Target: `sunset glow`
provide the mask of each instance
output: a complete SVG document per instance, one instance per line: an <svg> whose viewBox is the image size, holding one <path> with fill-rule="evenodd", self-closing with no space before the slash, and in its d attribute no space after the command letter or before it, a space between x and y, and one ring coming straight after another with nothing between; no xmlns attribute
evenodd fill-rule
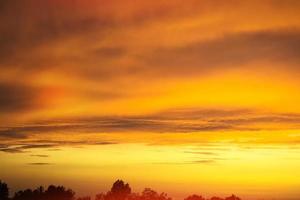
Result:
<svg viewBox="0 0 300 200"><path fill-rule="evenodd" d="M206 197L238 195L242 200L300 200L300 0L215 0L176 0L144 1L122 0L1 0L0 8L0 179L9 185L11 198L19 190L54 184L63 185L76 191L76 197L89 195L93 197L98 193L108 191L115 180L121 179L129 183L133 190L140 192L146 187L165 192L175 200L182 200L189 195L200 194Z"/></svg>

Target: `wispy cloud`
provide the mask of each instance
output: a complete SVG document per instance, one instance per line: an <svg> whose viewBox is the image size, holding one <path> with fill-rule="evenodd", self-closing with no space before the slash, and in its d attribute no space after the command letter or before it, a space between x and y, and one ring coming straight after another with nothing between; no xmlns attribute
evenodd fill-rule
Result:
<svg viewBox="0 0 300 200"><path fill-rule="evenodd" d="M184 133L191 133L195 134L210 133L216 133L232 131L245 131L249 132L283 130L298 130L300 127L300 115L287 113L266 113L248 109L240 110L207 110L192 108L187 108L183 109L173 109L152 114L137 116L118 116L96 117L87 117L38 121L35 123L22 126L10 127L1 127L0 136L10 143L2 143L0 147L0 152L19 153L31 151L33 149L56 149L62 146L99 145L112 145L120 142L115 138L107 137L107 139L95 138L97 134L111 134L111 137L116 133L130 136L131 133L149 134L150 133ZM200 149L196 151L189 152L195 154L209 155L210 151ZM242 142L257 140L251 136L251 139L247 138L237 139L232 138L231 141ZM69 140L53 139L50 135L61 134ZM82 140L75 137L68 137L74 135L83 135L89 139ZM292 138L294 143L297 143L297 138ZM41 139L36 138L37 133ZM150 145L152 141L148 141Z"/></svg>
<svg viewBox="0 0 300 200"><path fill-rule="evenodd" d="M35 149L46 149L51 151L55 151L59 150L59 147L66 146L70 146L91 145L109 145L118 144L114 142L100 141L66 141L56 140L58 141L52 140L33 140L28 144L29 143L25 141L21 141L15 140L17 141L13 141L8 145L4 145L0 146L0 151L10 153L26 153L30 152ZM30 156L39 157L48 157L48 155L46 155L35 154Z"/></svg>
<svg viewBox="0 0 300 200"><path fill-rule="evenodd" d="M34 154L29 156L34 157L46 158L50 156L48 155L38 154Z"/></svg>
<svg viewBox="0 0 300 200"><path fill-rule="evenodd" d="M35 163L28 163L28 165L34 165L41 166L48 165L52 165L52 163L41 162L37 162Z"/></svg>
<svg viewBox="0 0 300 200"><path fill-rule="evenodd" d="M96 132L100 133L111 132L135 132L139 131L146 132L156 132L160 133L169 132L198 132L230 130L265 130L286 129L295 129L299 128L300 120L300 114L270 113L265 113L247 110L204 110L195 108L193 109L176 109L159 112L155 114L136 116L117 116L95 117L88 117L64 119L50 121L52 120L41 121L23 126L9 127L2 127L0 133L0 137L7 138L17 138L21 139L26 137L27 133L29 135L35 133L43 134L44 133L56 133L61 132L66 133L87 133ZM265 124L273 124L273 127L265 126ZM279 127L275 125L282 125Z"/></svg>

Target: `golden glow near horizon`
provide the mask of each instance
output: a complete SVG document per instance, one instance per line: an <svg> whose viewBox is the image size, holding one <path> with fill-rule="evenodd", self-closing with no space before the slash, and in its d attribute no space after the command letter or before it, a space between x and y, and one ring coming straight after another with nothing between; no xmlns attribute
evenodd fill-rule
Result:
<svg viewBox="0 0 300 200"><path fill-rule="evenodd" d="M50 183L65 184L86 195L106 190L112 181L119 178L125 179L140 191L144 187L153 187L160 191L166 191L177 200L193 193L200 193L205 196L237 194L247 200L270 199L286 200L299 198L300 136L300 75L300 1L292 0L240 0L220 1L198 0L176 1L90 0L29 0L25 2L15 1L3 1L0 6L0 178L9 183L14 190ZM79 188L80 182L86 182L87 186Z"/></svg>

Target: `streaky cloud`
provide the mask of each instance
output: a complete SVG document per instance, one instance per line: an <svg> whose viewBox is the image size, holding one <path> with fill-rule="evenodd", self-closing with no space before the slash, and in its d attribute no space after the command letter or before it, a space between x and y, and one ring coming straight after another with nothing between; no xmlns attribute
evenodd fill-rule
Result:
<svg viewBox="0 0 300 200"><path fill-rule="evenodd" d="M28 163L28 165L33 165L42 166L47 165L51 165L54 163L40 162L35 162L33 163Z"/></svg>
<svg viewBox="0 0 300 200"><path fill-rule="evenodd" d="M226 34L218 38L184 45L185 46L160 48L155 50L150 54L144 55L145 63L150 63L151 65L160 66L156 68L159 71L168 70L171 66L173 71L168 71L168 75L172 76L193 75L198 75L207 72L216 70L232 68L239 68L241 65L263 61L275 62L298 72L299 71L300 53L300 32L298 28L292 29L267 30L263 31L243 32Z"/></svg>
<svg viewBox="0 0 300 200"><path fill-rule="evenodd" d="M33 154L29 156L34 157L46 158L50 156L49 155L41 154Z"/></svg>

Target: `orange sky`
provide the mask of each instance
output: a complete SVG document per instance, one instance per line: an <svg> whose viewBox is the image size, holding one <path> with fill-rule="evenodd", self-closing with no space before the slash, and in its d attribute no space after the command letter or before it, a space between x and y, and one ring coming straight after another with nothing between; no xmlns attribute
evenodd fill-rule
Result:
<svg viewBox="0 0 300 200"><path fill-rule="evenodd" d="M238 146L236 153L244 159L236 166L243 166L252 157L259 159L259 150L245 153L239 145L246 143L252 148L275 144L277 150L267 151L272 156L263 158L274 161L277 154L281 153L277 145L284 149L298 148L300 140L300 87L300 54L300 0L227 0L184 0L137 1L129 0L29 0L25 1L11 0L0 2L0 161L7 161L6 170L20 167L21 163L40 163L40 157L30 157L31 150L37 153L49 148L65 148L84 145L84 155L100 152L109 160L114 154L115 145L129 145L127 155L133 155L135 144L142 150L137 163L148 163L147 152L156 157L151 145L157 145L168 153L174 148L178 150L203 143L216 143L221 146ZM234 188L249 197L254 197L258 192L250 192L247 183L263 188L266 183L272 182L274 187L286 187L282 193L289 195L291 199L296 195L293 184L299 186L300 182L291 178L288 172L295 168L289 165L298 166L300 161L295 160L283 168L283 185L274 183L275 174L282 168L274 166L273 173L262 177L260 169L266 166L257 164L252 176L257 178L241 180L241 187ZM128 172L125 176L137 185L147 183L169 190L156 181L147 181L147 176L141 173L139 178L134 177ZM188 174L176 180L169 177L164 180L169 183L181 182L191 184L198 182ZM102 144L111 146L107 152L97 149L92 153L87 149ZM14 184L14 188L20 188L24 182L13 177L4 175ZM181 159L190 159L174 152L174 159L165 162L177 163ZM75 169L79 164L79 158L70 160L70 168ZM211 180L203 177L213 185L223 184L225 179ZM76 148L65 153L56 153L61 157L77 153ZM271 197L268 189L259 192L267 198ZM116 158L115 166L123 164L124 160ZM287 151L279 162L285 163L283 157L294 154ZM110 178L105 179L109 184L116 171L112 170ZM261 177L266 178L264 184L256 180ZM210 168L208 172L215 173L216 168ZM227 152L224 156L235 157ZM214 193L207 188L206 193ZM230 188L222 188L225 193ZM43 173L43 168L36 171ZM300 155L296 150L295 157ZM61 159L52 162L60 163Z"/></svg>

